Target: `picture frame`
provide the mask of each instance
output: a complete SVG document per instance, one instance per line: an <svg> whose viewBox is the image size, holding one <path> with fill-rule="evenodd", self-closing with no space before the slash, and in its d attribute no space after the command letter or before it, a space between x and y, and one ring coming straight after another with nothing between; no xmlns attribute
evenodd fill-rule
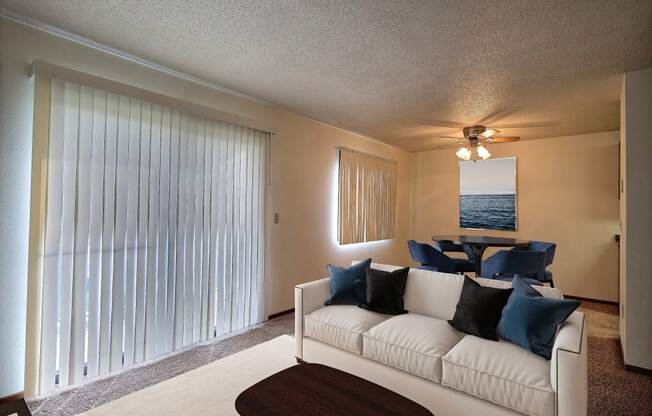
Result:
<svg viewBox="0 0 652 416"><path fill-rule="evenodd" d="M459 161L459 227L465 229L497 230L502 231L516 231L518 227L517 214L517 172L516 157L507 157L476 161Z"/></svg>

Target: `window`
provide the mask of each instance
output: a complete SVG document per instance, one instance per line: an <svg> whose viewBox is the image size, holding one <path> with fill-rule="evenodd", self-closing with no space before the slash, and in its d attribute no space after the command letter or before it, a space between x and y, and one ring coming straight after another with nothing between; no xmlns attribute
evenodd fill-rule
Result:
<svg viewBox="0 0 652 416"><path fill-rule="evenodd" d="M101 375L261 321L263 317L264 208L270 133L186 113L169 107L52 78L50 90L49 138L45 162L47 174L41 264L42 299L38 379L39 393Z"/></svg>
<svg viewBox="0 0 652 416"><path fill-rule="evenodd" d="M339 151L338 196L338 240L341 245L394 238L395 222L397 162L342 147Z"/></svg>

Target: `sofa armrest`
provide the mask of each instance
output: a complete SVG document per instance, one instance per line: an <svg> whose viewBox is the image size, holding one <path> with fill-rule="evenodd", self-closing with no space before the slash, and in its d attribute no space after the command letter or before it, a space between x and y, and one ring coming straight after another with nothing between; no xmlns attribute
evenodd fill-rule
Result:
<svg viewBox="0 0 652 416"><path fill-rule="evenodd" d="M551 362L551 380L552 386L556 393L556 402L557 416L585 416L587 412L587 331L587 322L584 313L575 310L559 330L553 348Z"/></svg>
<svg viewBox="0 0 652 416"><path fill-rule="evenodd" d="M330 294L330 278L323 279L295 286L295 334L296 350L295 354L297 358L302 359L303 353L304 316L324 306L325 301L327 300Z"/></svg>

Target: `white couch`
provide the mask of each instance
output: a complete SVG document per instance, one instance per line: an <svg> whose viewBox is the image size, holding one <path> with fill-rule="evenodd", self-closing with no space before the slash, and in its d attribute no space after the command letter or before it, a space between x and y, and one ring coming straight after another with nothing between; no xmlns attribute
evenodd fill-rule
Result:
<svg viewBox="0 0 652 416"><path fill-rule="evenodd" d="M300 285L295 288L295 323L296 357L304 361L325 364L360 376L399 393L425 406L437 416L477 415L490 416L525 414L533 416L586 416L587 392L587 324L583 313L575 311L560 328L555 340L552 359L548 361L511 343L490 341L456 331L445 321L452 318L461 292L463 276L416 269L410 269L405 296L405 307L411 313L397 316L382 315L349 305L323 306L331 291L328 278ZM537 288L544 296L561 298L562 294L557 288ZM510 287L511 283L482 279L477 279L482 285L497 287ZM391 271L400 267L372 263L372 268Z"/></svg>

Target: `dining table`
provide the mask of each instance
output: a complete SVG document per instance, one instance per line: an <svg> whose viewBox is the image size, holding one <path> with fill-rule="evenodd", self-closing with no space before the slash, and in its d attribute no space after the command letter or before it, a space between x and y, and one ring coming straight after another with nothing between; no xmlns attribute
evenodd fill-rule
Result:
<svg viewBox="0 0 652 416"><path fill-rule="evenodd" d="M471 247L475 255L475 271L476 277L481 277L482 258L485 251L488 247L500 247L523 248L527 248L530 242L529 240L511 238L473 235L436 235L432 236L432 241L442 241Z"/></svg>

